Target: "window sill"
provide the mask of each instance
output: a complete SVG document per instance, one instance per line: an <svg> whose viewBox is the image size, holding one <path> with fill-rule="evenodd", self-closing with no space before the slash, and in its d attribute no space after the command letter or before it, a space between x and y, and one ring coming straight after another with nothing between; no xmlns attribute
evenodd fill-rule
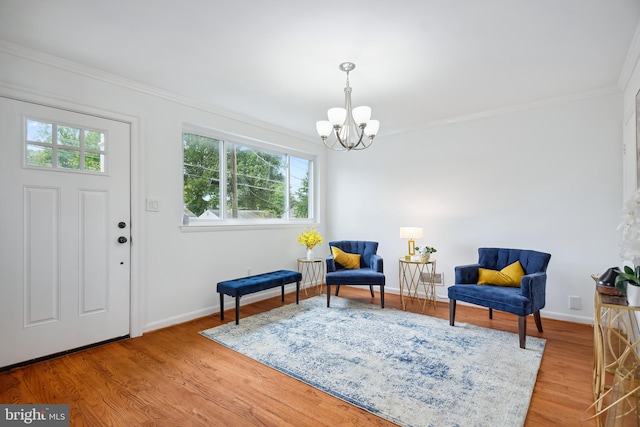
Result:
<svg viewBox="0 0 640 427"><path fill-rule="evenodd" d="M308 227L313 225L318 226L317 222L309 220L300 220L300 222L274 223L257 223L253 222L244 224L238 223L222 222L218 224L210 224L212 223L201 224L179 225L181 233L202 232L235 231L262 230L285 229L304 227Z"/></svg>

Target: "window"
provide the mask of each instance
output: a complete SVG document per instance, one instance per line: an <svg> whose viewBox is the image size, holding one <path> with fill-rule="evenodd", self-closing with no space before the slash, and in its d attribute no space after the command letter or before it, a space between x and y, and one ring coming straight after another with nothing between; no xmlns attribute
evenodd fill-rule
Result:
<svg viewBox="0 0 640 427"><path fill-rule="evenodd" d="M240 137L223 138L219 135L214 136L209 132L197 130L185 130L182 135L183 143L183 225L247 224L254 223L284 223L294 221L308 221L314 218L310 186L313 173L313 156L296 155L278 150L265 143L246 141Z"/></svg>
<svg viewBox="0 0 640 427"><path fill-rule="evenodd" d="M105 160L106 134L101 131L27 118L25 122L26 127L25 138L25 164L29 167L56 169L60 170L105 173Z"/></svg>

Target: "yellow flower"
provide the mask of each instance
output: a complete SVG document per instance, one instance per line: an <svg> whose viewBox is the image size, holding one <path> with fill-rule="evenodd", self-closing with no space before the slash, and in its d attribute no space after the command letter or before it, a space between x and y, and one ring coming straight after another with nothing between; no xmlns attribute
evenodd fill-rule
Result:
<svg viewBox="0 0 640 427"><path fill-rule="evenodd" d="M304 229L302 234L298 238L298 242L303 245L309 249L312 249L316 245L321 244L323 240L322 236L318 233L315 227L311 227L311 230Z"/></svg>

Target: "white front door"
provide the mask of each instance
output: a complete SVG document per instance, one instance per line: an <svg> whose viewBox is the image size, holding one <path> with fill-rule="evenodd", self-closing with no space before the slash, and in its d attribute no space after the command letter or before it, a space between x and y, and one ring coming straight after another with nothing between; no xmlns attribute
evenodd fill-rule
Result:
<svg viewBox="0 0 640 427"><path fill-rule="evenodd" d="M0 368L129 334L130 309L130 124L6 98L0 96Z"/></svg>

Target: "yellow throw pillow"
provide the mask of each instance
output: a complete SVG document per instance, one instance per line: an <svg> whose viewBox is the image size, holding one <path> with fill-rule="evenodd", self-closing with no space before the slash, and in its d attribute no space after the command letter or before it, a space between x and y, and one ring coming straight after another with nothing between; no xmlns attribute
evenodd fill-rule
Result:
<svg viewBox="0 0 640 427"><path fill-rule="evenodd" d="M334 260L343 266L348 269L360 269L360 254L355 254L347 253L337 248L332 246L331 249Z"/></svg>
<svg viewBox="0 0 640 427"><path fill-rule="evenodd" d="M478 284L481 285L488 285L486 284L501 286L520 287L521 279L525 274L525 273L519 261L517 261L499 271L489 269L479 268L479 277Z"/></svg>

